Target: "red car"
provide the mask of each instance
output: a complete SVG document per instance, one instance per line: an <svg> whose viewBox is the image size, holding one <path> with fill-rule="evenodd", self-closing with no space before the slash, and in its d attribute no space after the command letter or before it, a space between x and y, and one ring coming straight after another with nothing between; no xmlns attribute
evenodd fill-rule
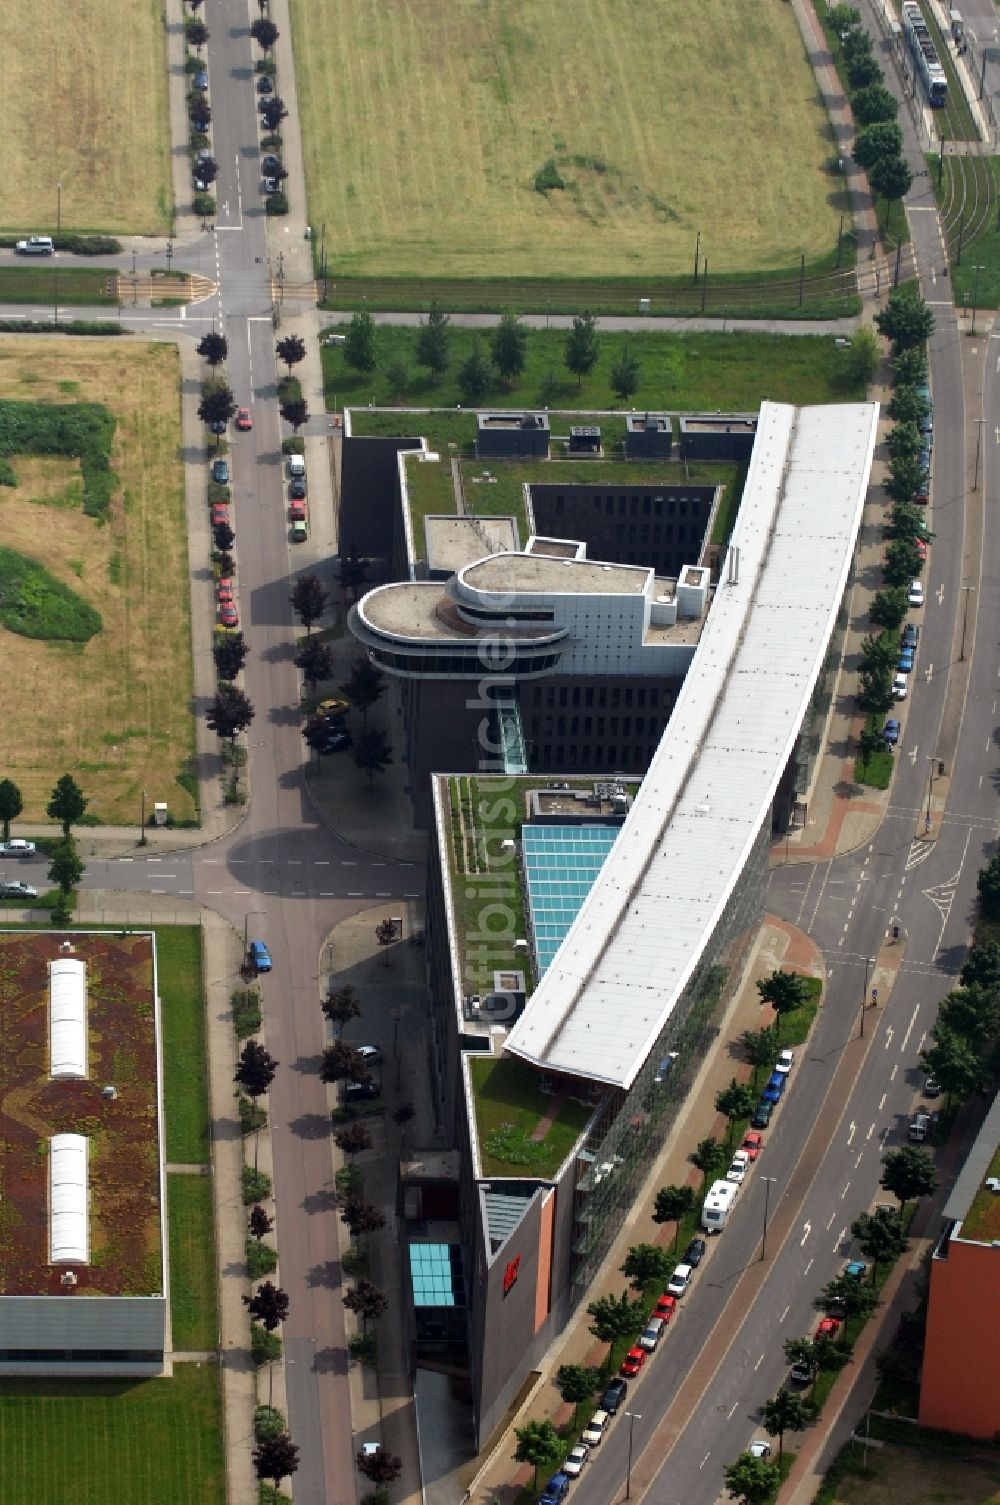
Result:
<svg viewBox="0 0 1000 1505"><path fill-rule="evenodd" d="M237 410L235 421L235 427L240 431L250 431L253 425L251 412L249 408L242 407Z"/></svg>
<svg viewBox="0 0 1000 1505"><path fill-rule="evenodd" d="M220 603L234 600L234 592L232 579L228 577L223 577L218 581L217 588L217 598Z"/></svg>
<svg viewBox="0 0 1000 1505"><path fill-rule="evenodd" d="M814 1342L826 1337L832 1341L839 1331L842 1324L840 1320L831 1316L826 1316L820 1322L814 1335Z"/></svg>
<svg viewBox="0 0 1000 1505"><path fill-rule="evenodd" d="M763 1147L763 1135L756 1131L748 1131L743 1140L741 1148L748 1156L751 1162L756 1160Z"/></svg>
<svg viewBox="0 0 1000 1505"><path fill-rule="evenodd" d="M306 522L306 504L304 500L292 500L289 506L289 517L291 522Z"/></svg>
<svg viewBox="0 0 1000 1505"><path fill-rule="evenodd" d="M635 1377L644 1365L647 1353L641 1348L634 1345L627 1353L620 1366L619 1374L624 1377Z"/></svg>
<svg viewBox="0 0 1000 1505"><path fill-rule="evenodd" d="M676 1310L677 1304L676 1298L670 1294L664 1293L658 1300L651 1315L660 1318L669 1323Z"/></svg>
<svg viewBox="0 0 1000 1505"><path fill-rule="evenodd" d="M234 601L230 600L219 603L219 616L221 624L225 627L230 628L237 628L239 625L239 618L237 608Z"/></svg>

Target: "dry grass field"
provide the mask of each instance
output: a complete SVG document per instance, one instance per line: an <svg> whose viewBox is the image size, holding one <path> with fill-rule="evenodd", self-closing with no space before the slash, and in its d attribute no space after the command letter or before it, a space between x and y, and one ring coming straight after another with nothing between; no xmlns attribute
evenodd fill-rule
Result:
<svg viewBox="0 0 1000 1505"><path fill-rule="evenodd" d="M90 812L111 823L139 823L142 789L149 801L165 799L178 819L194 815L193 797L176 781L193 751L187 538L179 450L181 440L178 359L173 346L68 338L59 342L0 336L0 397L31 401L93 401L105 404L117 421L110 464L120 480L106 524L84 515L79 465L50 457L12 457L18 488L0 487L0 533L6 546L35 558L100 612L104 628L85 645L30 640L0 629L0 660L3 664L5 716L3 772L22 788L26 819L42 819L50 790L62 772L71 771L92 802Z"/></svg>
<svg viewBox="0 0 1000 1505"><path fill-rule="evenodd" d="M783 267L833 251L838 229L838 182L822 169L832 153L826 115L787 0L665 0L653 7L641 0L427 0L291 0L298 94L302 119L311 223L323 227L332 275L620 277L693 271L696 233L712 272ZM535 176L552 158L567 186L562 191L536 192Z"/></svg>
<svg viewBox="0 0 1000 1505"><path fill-rule="evenodd" d="M977 1460L951 1454L934 1454L927 1450L887 1446L883 1449L870 1449L867 1474L848 1473L829 1494L825 1490L822 1497L833 1505L897 1505L902 1500L908 1505L999 1505L1000 1487L995 1466L987 1454Z"/></svg>
<svg viewBox="0 0 1000 1505"><path fill-rule="evenodd" d="M151 233L168 230L171 206L165 34L159 0L3 0L7 42L0 52L0 96L8 100L0 209L0 229L45 232L56 227L57 184L61 182L61 222L63 230Z"/></svg>

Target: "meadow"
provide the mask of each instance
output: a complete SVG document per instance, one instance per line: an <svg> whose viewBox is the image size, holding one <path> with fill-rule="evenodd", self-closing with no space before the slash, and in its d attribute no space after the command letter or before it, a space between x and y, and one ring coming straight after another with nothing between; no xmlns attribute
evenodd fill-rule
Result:
<svg viewBox="0 0 1000 1505"><path fill-rule="evenodd" d="M0 339L0 397L35 403L99 402L116 421L109 464L117 480L105 518L84 514L81 463L58 455L11 455L17 487L0 486L0 520L6 547L34 559L99 613L104 627L85 643L28 638L2 629L6 701L5 772L22 790L26 820L42 820L50 792L61 773L71 770L91 802L87 817L118 824L138 823L144 789L150 811L155 800L165 800L178 820L196 816L196 791L189 768L194 749L186 519L179 453L181 444L178 357L172 346L69 338L56 342L7 336Z"/></svg>
<svg viewBox="0 0 1000 1505"><path fill-rule="evenodd" d="M173 204L170 177L166 50L162 4L155 0L75 0L70 8L61 0L5 0L4 15L10 41L0 52L0 94L19 107L10 109L5 125L4 176L0 212L0 230L54 232L58 215L62 230L159 233L168 231Z"/></svg>
<svg viewBox="0 0 1000 1505"><path fill-rule="evenodd" d="M696 242L713 275L818 261L834 250L843 205L840 181L826 170L833 152L828 121L791 8L785 1L665 0L653 10L639 0L575 0L571 16L554 0L481 0L413 0L403 7L372 0L290 0L311 224L325 243L330 276L621 278L693 272Z"/></svg>

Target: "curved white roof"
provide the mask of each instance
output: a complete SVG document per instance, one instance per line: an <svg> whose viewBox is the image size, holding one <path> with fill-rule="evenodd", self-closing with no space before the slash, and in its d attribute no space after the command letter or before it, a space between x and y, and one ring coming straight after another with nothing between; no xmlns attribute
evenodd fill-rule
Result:
<svg viewBox="0 0 1000 1505"><path fill-rule="evenodd" d="M89 1258L88 1183L88 1141L83 1135L64 1133L50 1139L50 1186L49 1243L51 1264L87 1263Z"/></svg>
<svg viewBox="0 0 1000 1505"><path fill-rule="evenodd" d="M81 1078L87 1076L87 1036L86 963L76 958L60 957L50 962L49 992L50 1018L50 1075L55 1078Z"/></svg>
<svg viewBox="0 0 1000 1505"><path fill-rule="evenodd" d="M733 892L774 798L817 681L847 582L868 483L878 419L878 404L849 404L801 409L765 402L732 544L739 577L723 578L669 723L621 833L566 938L507 1040L505 1049L540 1066L628 1089L664 1028Z"/></svg>

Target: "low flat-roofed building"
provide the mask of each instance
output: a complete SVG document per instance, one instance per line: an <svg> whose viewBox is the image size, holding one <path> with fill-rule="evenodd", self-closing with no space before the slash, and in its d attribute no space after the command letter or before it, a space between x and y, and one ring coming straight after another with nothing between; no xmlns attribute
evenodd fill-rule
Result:
<svg viewBox="0 0 1000 1505"><path fill-rule="evenodd" d="M749 460L753 450L758 424L758 414L717 413L680 416L679 422L681 459L688 460L743 462Z"/></svg>
<svg viewBox="0 0 1000 1505"><path fill-rule="evenodd" d="M625 456L629 459L666 459L670 457L673 443L672 421L669 414L660 412L627 413L624 447Z"/></svg>
<svg viewBox="0 0 1000 1505"><path fill-rule="evenodd" d="M544 412L518 412L502 411L477 413L476 455L481 458L523 457L528 456L546 458L549 452L550 436L549 415Z"/></svg>

